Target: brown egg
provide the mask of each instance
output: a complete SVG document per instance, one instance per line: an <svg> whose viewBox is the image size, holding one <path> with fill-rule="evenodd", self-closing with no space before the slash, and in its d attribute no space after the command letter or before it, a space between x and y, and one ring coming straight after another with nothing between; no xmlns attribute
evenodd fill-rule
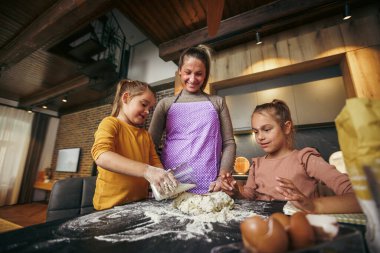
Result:
<svg viewBox="0 0 380 253"><path fill-rule="evenodd" d="M249 253L253 253L257 252L257 250L255 244L256 241L261 240L263 232L263 231L267 231L267 227L266 223L263 219L258 216L254 216L246 219L240 224L240 228L244 247Z"/></svg>
<svg viewBox="0 0 380 253"><path fill-rule="evenodd" d="M288 247L288 237L286 232L281 224L277 220L272 218L264 219L258 216L254 216L246 219L241 223L240 228L241 230L243 243L245 248L248 252L271 253L277 253L286 252Z"/></svg>
<svg viewBox="0 0 380 253"><path fill-rule="evenodd" d="M316 240L313 228L312 227L308 221L306 217L306 214L302 212L296 212L291 216L290 221L290 225L289 232L291 244L292 249L301 249L310 246L314 244Z"/></svg>
<svg viewBox="0 0 380 253"><path fill-rule="evenodd" d="M283 226L285 230L288 230L290 227L290 217L282 213L278 212L277 213L273 213L270 217L274 218L275 219Z"/></svg>

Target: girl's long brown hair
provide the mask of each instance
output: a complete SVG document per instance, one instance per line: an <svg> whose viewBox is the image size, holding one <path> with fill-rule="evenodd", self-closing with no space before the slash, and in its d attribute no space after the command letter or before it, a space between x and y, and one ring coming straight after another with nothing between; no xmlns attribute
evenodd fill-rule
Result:
<svg viewBox="0 0 380 253"><path fill-rule="evenodd" d="M130 100L134 97L143 94L148 88L155 96L155 93L147 83L142 82L135 80L130 80L124 79L119 81L117 85L116 93L114 99L112 109L111 116L116 117L117 117L120 111L120 109L122 105L122 97L125 92L128 92Z"/></svg>

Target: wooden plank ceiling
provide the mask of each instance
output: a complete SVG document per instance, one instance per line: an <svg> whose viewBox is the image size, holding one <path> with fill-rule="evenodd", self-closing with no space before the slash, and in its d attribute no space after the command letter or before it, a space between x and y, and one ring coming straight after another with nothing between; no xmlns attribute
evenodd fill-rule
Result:
<svg viewBox="0 0 380 253"><path fill-rule="evenodd" d="M276 0L225 0L223 10L221 23L215 36L209 36L207 28L207 0L65 0L13 0L0 2L0 103L6 104L14 100L18 107L40 106L47 102L52 104L51 109L62 114L82 108L109 95L112 87L102 90L91 88L90 78L79 71L83 64L52 53L48 50L102 15L116 8L141 30L159 48L160 56L163 60L177 62L179 53L185 48L202 43L210 45L217 51L251 40L257 30L265 36L322 18L341 13L345 0ZM374 1L364 0L351 0L352 6L359 7ZM70 97L68 104L60 102L60 98L68 93Z"/></svg>

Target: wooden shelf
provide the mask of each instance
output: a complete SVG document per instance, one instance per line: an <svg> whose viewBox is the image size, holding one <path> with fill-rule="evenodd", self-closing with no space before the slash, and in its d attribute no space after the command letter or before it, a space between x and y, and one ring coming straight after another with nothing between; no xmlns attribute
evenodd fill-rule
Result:
<svg viewBox="0 0 380 253"><path fill-rule="evenodd" d="M237 130L233 130L233 134L236 135L251 134L253 133L253 130L251 129L240 130L236 129Z"/></svg>
<svg viewBox="0 0 380 253"><path fill-rule="evenodd" d="M296 125L294 126L296 131L298 130L313 129L318 129L335 127L335 123L333 122L324 122L324 123L306 124L300 125ZM242 130L236 129L232 131L234 135L239 135L252 134L254 130L250 129L244 129Z"/></svg>
<svg viewBox="0 0 380 253"><path fill-rule="evenodd" d="M234 174L232 175L235 180L247 180L248 176L248 174Z"/></svg>
<svg viewBox="0 0 380 253"><path fill-rule="evenodd" d="M56 182L54 181L45 182L43 181L37 181L35 182L33 187L36 189L44 190L47 191L51 191L54 183Z"/></svg>

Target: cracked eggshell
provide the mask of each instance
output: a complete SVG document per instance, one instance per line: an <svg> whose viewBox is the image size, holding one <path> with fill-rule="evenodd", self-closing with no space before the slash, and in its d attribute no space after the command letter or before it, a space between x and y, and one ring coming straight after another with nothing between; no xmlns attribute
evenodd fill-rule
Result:
<svg viewBox="0 0 380 253"><path fill-rule="evenodd" d="M307 214L306 217L309 222L312 226L316 234L317 240L320 241L331 240L336 237L339 231L339 225L336 218L332 216L327 215L315 214Z"/></svg>

